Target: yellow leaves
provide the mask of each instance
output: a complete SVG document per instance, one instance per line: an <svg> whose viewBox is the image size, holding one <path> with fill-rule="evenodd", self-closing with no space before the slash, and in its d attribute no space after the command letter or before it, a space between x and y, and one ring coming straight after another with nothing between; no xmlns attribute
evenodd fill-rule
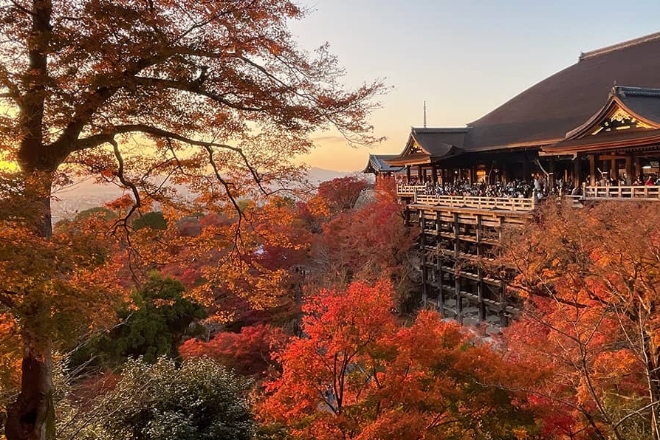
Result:
<svg viewBox="0 0 660 440"><path fill-rule="evenodd" d="M64 343L101 323L106 324L116 298L122 297L116 278L117 272L109 256L113 245L102 231L91 226L98 225L96 216L91 217L71 222L56 231L51 238L42 238L29 229L13 223L3 223L0 227L0 276L3 280L0 301L4 309L21 322L21 332L28 328L33 332L38 332Z"/></svg>

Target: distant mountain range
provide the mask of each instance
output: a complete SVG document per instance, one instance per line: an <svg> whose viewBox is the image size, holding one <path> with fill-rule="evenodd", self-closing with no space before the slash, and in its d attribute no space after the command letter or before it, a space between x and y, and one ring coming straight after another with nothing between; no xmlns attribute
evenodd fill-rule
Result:
<svg viewBox="0 0 660 440"><path fill-rule="evenodd" d="M52 203L53 219L55 222L66 218L70 218L74 216L79 212L95 207L116 199L123 195L126 192L114 185L102 184L95 184L92 179L87 179L57 190L54 195L55 199ZM357 175L359 172L341 172L313 167L308 171L308 178L309 182L316 185L322 182L349 175Z"/></svg>
<svg viewBox="0 0 660 440"><path fill-rule="evenodd" d="M308 176L310 183L316 184L334 179L336 178L343 177L350 175L357 175L362 173L357 171L353 172L342 172L314 167L309 169Z"/></svg>

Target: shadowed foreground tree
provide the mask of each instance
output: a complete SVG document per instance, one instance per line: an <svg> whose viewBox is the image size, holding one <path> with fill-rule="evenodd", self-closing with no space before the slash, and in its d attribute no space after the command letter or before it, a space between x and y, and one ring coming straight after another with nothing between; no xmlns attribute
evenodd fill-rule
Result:
<svg viewBox="0 0 660 440"><path fill-rule="evenodd" d="M102 369L115 368L131 358L141 358L144 362L153 363L159 358L164 356L175 359L180 358L178 348L186 334L198 332L200 325L190 327L195 321L206 317L205 309L199 304L182 296L185 289L180 281L169 278L162 279L158 273L152 273L150 277L132 296L132 303L123 303L117 312L117 317L120 323L107 332L82 345L70 355L67 367L72 370L87 374L92 367Z"/></svg>
<svg viewBox="0 0 660 440"><path fill-rule="evenodd" d="M108 235L100 231L100 224L97 218L91 217L64 228L60 228L48 239L40 236L20 221L0 221L0 313L2 325L2 337L0 341L0 349L5 366L17 365L22 355L21 345L35 334L49 335L48 346L55 350L68 350L67 343L87 333L101 322L112 321L112 310L122 297L122 289L113 282L117 267L114 256L116 252ZM24 359L22 363L23 381L27 387L38 387L50 383L48 376L39 376L44 382L25 382L26 369L28 375L40 367ZM8 427L20 420L10 419L6 422ZM54 409L47 405L45 417ZM50 368L50 363L47 359L44 368ZM24 333L29 327L31 334Z"/></svg>
<svg viewBox="0 0 660 440"><path fill-rule="evenodd" d="M6 158L17 160L21 171L15 178L30 185L31 202L39 206L40 215L28 226L46 239L51 236L50 195L54 179L66 172L90 173L131 189L135 203L128 214L139 210L147 194L161 201L173 191L163 192L162 181L189 182L192 189L204 191L207 204L239 196L245 176L250 176L264 191L294 175L289 160L312 147L308 135L315 130L333 126L352 141L374 142L365 119L374 105L371 99L383 89L378 81L347 92L338 81L343 72L324 46L311 55L297 48L286 25L289 20L302 18L304 11L290 0L239 0L228 2L109 0L85 0L70 2L47 0L4 0L0 2L0 102L8 110L0 120L0 145ZM39 315L49 314L47 302L27 294L35 319L22 320L23 365L21 394L9 411L6 433L8 440L46 439L46 418L52 413L51 372L52 335L33 324ZM66 164L78 164L73 168L62 167Z"/></svg>

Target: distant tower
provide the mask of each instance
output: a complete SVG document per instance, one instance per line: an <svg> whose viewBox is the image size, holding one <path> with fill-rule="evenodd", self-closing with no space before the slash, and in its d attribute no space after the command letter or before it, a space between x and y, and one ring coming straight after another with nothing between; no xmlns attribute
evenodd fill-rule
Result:
<svg viewBox="0 0 660 440"><path fill-rule="evenodd" d="M426 105L426 101L424 101L423 110L423 127L426 128L427 126L427 122Z"/></svg>

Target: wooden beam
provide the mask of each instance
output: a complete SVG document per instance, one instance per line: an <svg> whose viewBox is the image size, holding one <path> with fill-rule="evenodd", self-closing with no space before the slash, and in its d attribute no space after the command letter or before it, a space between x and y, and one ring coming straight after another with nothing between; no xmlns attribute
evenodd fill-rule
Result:
<svg viewBox="0 0 660 440"><path fill-rule="evenodd" d="M440 252L438 252L436 260L437 282L438 293L437 302L438 308L440 313L442 317L445 317L444 294L443 289L444 289L443 280L444 275L442 271L442 260ZM437 210L436 215L436 235L438 238L436 245L436 250L439 251L441 247L439 238L441 233L441 212Z"/></svg>
<svg viewBox="0 0 660 440"><path fill-rule="evenodd" d="M619 175L619 168L617 162L617 158L612 158L611 161L611 177L616 180L618 185Z"/></svg>
<svg viewBox="0 0 660 440"><path fill-rule="evenodd" d="M526 153L524 153L523 166L523 175L522 179L527 181L531 181L531 177L529 169L530 162L528 157Z"/></svg>
<svg viewBox="0 0 660 440"><path fill-rule="evenodd" d="M549 161L549 173L548 182L549 188L554 188L555 184L555 158L550 156Z"/></svg>
<svg viewBox="0 0 660 440"><path fill-rule="evenodd" d="M590 186L595 186L596 182L596 165L595 163L596 159L594 154L590 154L588 155L590 168Z"/></svg>
<svg viewBox="0 0 660 440"><path fill-rule="evenodd" d="M460 232L460 228L459 215L456 211L453 216L454 218L454 258L453 265L456 269L459 264L460 237L459 239ZM457 320L462 323L463 317L462 298L460 293L461 287L461 278L459 275L455 275L454 291L455 295Z"/></svg>

